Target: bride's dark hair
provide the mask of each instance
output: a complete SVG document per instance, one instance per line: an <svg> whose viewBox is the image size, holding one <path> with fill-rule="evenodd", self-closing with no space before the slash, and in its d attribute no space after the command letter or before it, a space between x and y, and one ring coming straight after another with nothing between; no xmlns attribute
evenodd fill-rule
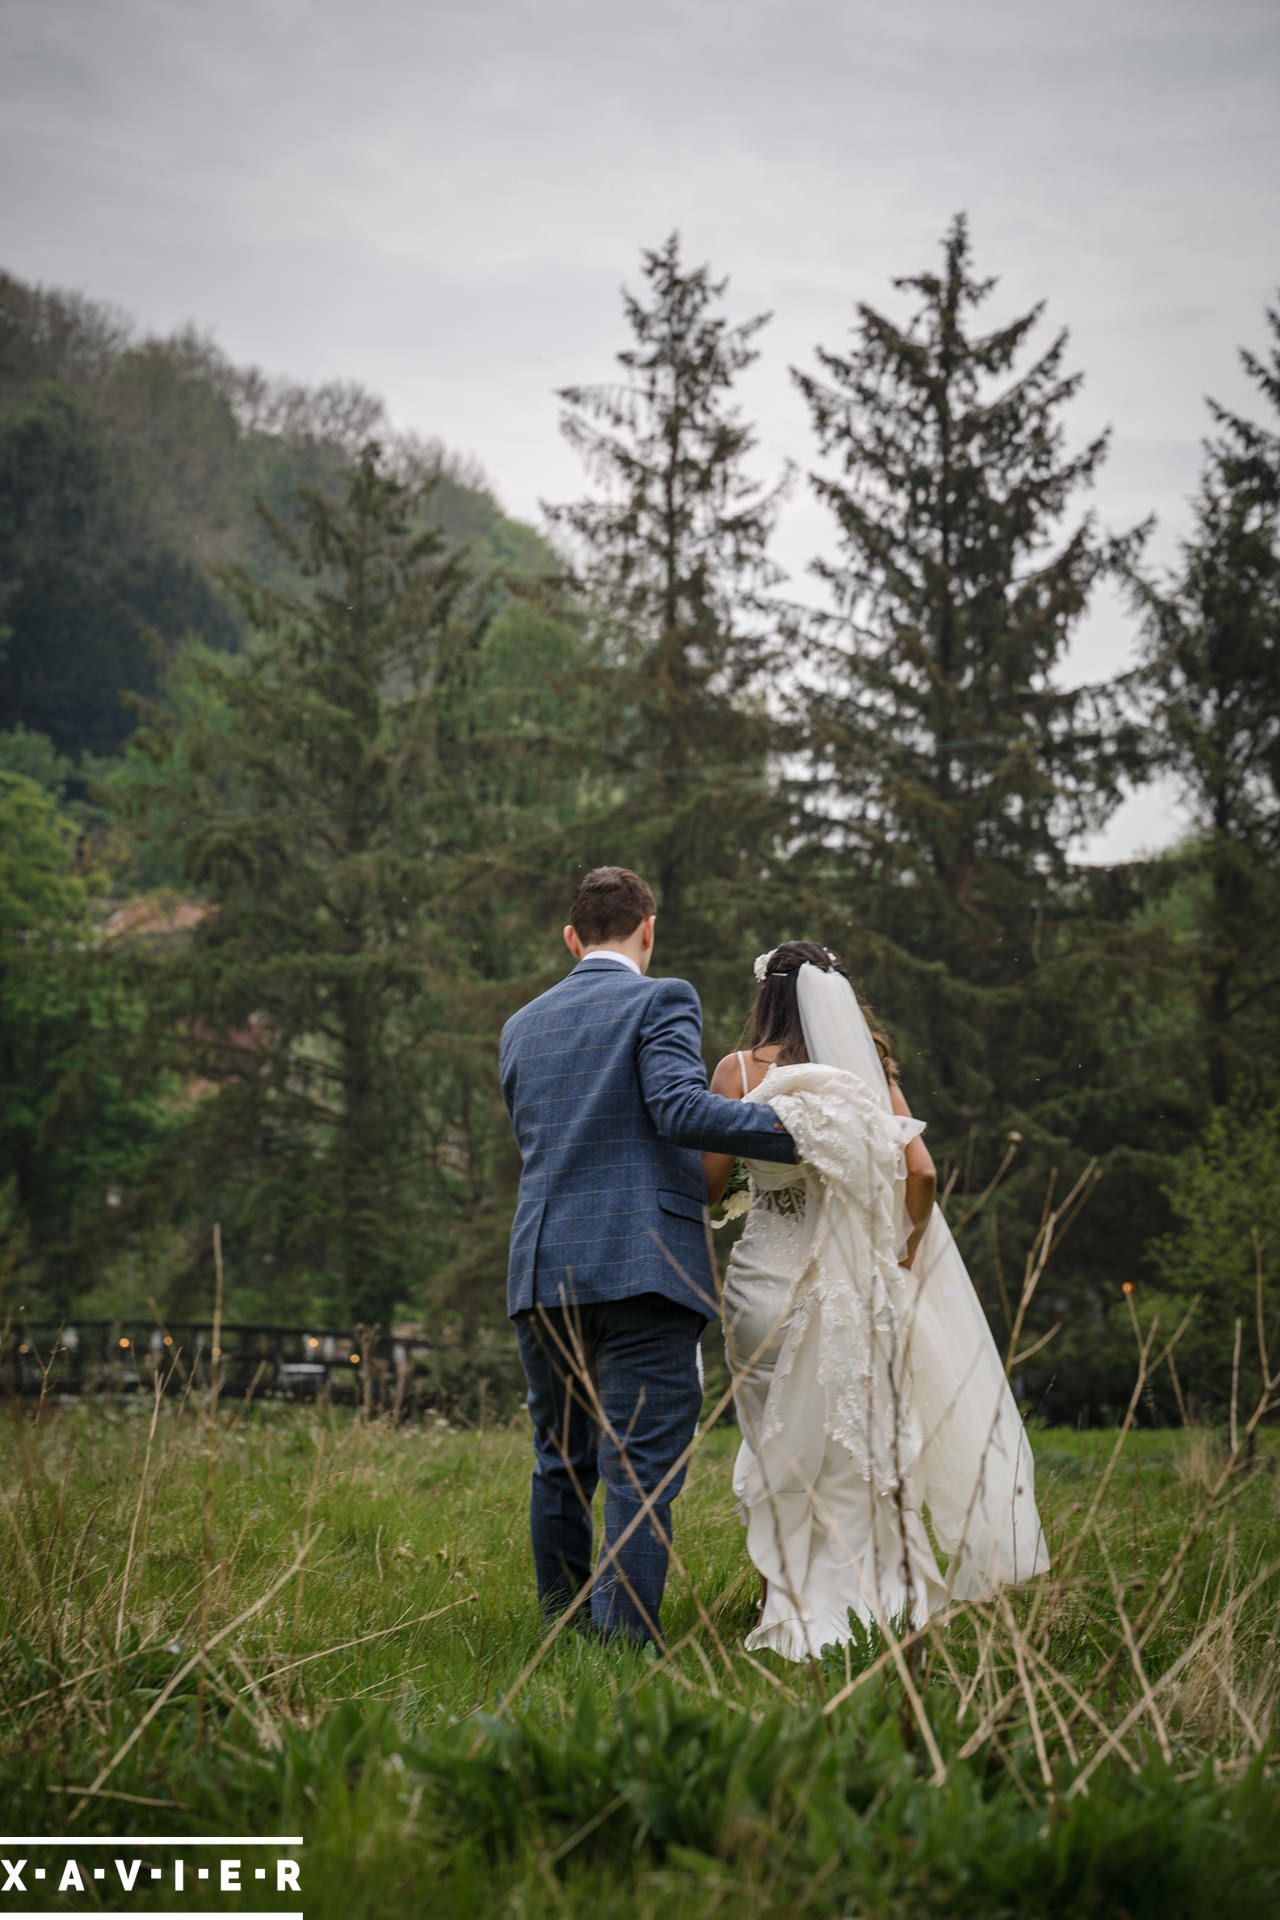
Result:
<svg viewBox="0 0 1280 1920"><path fill-rule="evenodd" d="M834 971L849 979L847 969L837 956L816 942L801 940L782 943L771 955L741 1037L741 1049L754 1053L761 1046L778 1046L778 1064L796 1064L807 1060L797 993L797 973L802 964L811 963L826 971ZM898 1069L887 1034L883 1031L866 1001L858 997L889 1081L898 1080Z"/></svg>

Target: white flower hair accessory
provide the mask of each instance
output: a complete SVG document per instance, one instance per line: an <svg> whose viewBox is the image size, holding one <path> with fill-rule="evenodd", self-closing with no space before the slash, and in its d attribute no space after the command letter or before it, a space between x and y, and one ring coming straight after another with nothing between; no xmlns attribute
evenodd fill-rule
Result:
<svg viewBox="0 0 1280 1920"><path fill-rule="evenodd" d="M757 956L753 966L754 977L757 983L763 983L767 975L770 963L779 949L776 947L768 952ZM839 968L842 964L837 955L824 946L822 950L833 969Z"/></svg>

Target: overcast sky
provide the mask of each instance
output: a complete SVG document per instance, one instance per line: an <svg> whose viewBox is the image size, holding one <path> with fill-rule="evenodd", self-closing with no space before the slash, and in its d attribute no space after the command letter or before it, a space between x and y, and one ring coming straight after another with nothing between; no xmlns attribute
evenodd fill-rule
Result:
<svg viewBox="0 0 1280 1920"><path fill-rule="evenodd" d="M688 257L728 274L734 313L775 312L742 398L761 428L760 475L811 457L805 413L786 368L845 338L856 298L895 307L891 277L932 265L952 214L969 212L978 269L1001 279L987 311L1004 318L1042 298L1087 377L1072 423L1079 437L1110 424L1115 440L1095 505L1115 528L1158 513L1157 555L1172 555L1195 483L1206 393L1247 403L1236 349L1263 340L1263 306L1280 284L1280 4L1266 0L956 0L645 0L629 8L593 0L0 0L0 265L28 280L81 289L126 308L150 331L197 322L235 359L312 380L353 377L386 397L394 421L476 456L508 510L536 520L539 499L572 496L581 476L558 434L555 387L606 375L622 336L619 287L636 281L639 251L679 227ZM1098 851L1119 855L1170 836L1169 796L1150 791L1129 801ZM1104 604L1074 648L1070 677L1090 678L1128 657L1127 620ZM830 536L822 514L799 492L780 529L777 558L796 576Z"/></svg>

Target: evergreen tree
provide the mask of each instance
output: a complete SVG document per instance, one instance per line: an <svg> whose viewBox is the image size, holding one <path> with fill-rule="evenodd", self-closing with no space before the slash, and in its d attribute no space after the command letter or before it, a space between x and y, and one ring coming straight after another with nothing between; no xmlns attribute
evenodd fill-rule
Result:
<svg viewBox="0 0 1280 1920"><path fill-rule="evenodd" d="M1207 444L1193 531L1183 544L1178 571L1164 586L1134 578L1145 617L1147 698L1161 759L1177 776L1195 825L1185 864L1199 877L1199 936L1191 960L1201 1008L1203 1089L1213 1104L1224 1104L1242 1090L1266 1094L1276 1087L1274 1064L1280 1020L1280 970L1275 963L1280 922L1280 452L1280 308L1268 315L1274 338L1271 365L1245 350L1242 362L1277 415L1276 427L1254 422L1209 402L1218 431Z"/></svg>
<svg viewBox="0 0 1280 1920"><path fill-rule="evenodd" d="M235 581L252 640L243 657L195 656L190 668L208 696L177 713L156 713L133 749L153 761L150 778L126 784L140 827L176 836L180 870L208 904L185 949L154 966L154 990L163 1022L180 1035L179 1055L194 1101L179 1161L196 1172L202 1209L220 1208L241 1279L274 1280L277 1305L319 1307L353 1321L387 1321L398 1302L418 1292L450 1226L457 1122L435 1086L453 1024L450 997L466 981L466 952L451 939L450 899L468 806L458 718L479 630L472 580L459 555L428 525L424 495L389 477L373 444L350 474L340 501L315 491L301 496L301 534L274 528L303 587L296 593ZM248 1251L274 1271L247 1275Z"/></svg>
<svg viewBox="0 0 1280 1920"><path fill-rule="evenodd" d="M754 342L768 314L733 325L719 308L728 281L713 279L707 266L685 269L676 233L661 248L643 253L644 291L623 296L633 342L616 355L624 377L608 385L566 388L563 428L598 487L589 498L550 510L553 524L572 537L578 587L587 601L599 699L599 756L593 761L603 800L577 838L581 866L612 860L635 867L655 886L660 912L660 967L693 975L743 1004L742 955L769 920L761 882L779 826L778 792L770 777L769 756L779 737L764 692L777 647L766 596L780 577L766 554L781 489L762 490L745 469L756 438L732 402L735 381L758 358Z"/></svg>
<svg viewBox="0 0 1280 1920"><path fill-rule="evenodd" d="M500 1025L512 1011L562 976L567 963L560 935L566 907L566 846L592 792L583 770L592 753L593 696L583 677L583 645L573 622L534 586L517 590L491 580L484 591L485 623L467 680L454 704L455 752L467 801L455 828L449 918L457 966L452 986L449 1036L436 1048L432 1107L450 1169L453 1206L440 1209L439 1253L432 1266L430 1297L435 1317L445 1308L466 1327L504 1315L507 1250L520 1161L498 1086L496 1063ZM466 1231L455 1231L459 1205Z"/></svg>
<svg viewBox="0 0 1280 1920"><path fill-rule="evenodd" d="M950 1146L1060 1084L1062 1031L1027 1021L1029 983L1050 964L1073 836L1102 824L1115 802L1127 745L1107 688L1063 688L1057 671L1094 585L1131 553L1140 535L1107 538L1087 514L1063 533L1061 524L1104 460L1107 435L1067 453L1061 416L1082 378L1064 370L1066 331L1022 365L1043 306L985 332L975 318L996 282L973 275L966 221L957 218L945 242L942 269L894 282L919 304L906 326L862 303L849 352L818 351L820 374L794 373L830 467L812 478L837 523L838 558L817 564L836 606L821 628L820 666L810 700L821 871L839 873L850 938L882 1008L924 1049L932 1076L931 1110Z"/></svg>

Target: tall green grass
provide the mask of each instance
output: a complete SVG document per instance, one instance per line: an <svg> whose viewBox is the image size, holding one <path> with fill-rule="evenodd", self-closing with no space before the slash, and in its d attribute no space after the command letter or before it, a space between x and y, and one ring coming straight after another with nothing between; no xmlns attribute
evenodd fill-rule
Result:
<svg viewBox="0 0 1280 1920"><path fill-rule="evenodd" d="M0 1680L0 1789L8 1832L304 1832L303 1906L311 1920L374 1914L813 1915L1260 1915L1280 1910L1280 1804L1275 1773L1280 1536L1274 1435L1254 1455L1205 1432L1037 1433L1038 1485L1055 1571L1028 1591L967 1608L900 1644L874 1635L802 1669L740 1651L758 1592L727 1491L733 1434L712 1430L697 1448L676 1514L678 1560L663 1616L671 1648L661 1660L565 1634L549 1646L533 1598L526 1534L528 1438L522 1425L479 1433L229 1405L215 1411L192 1395L184 1404L45 1407L3 1424L4 1640Z"/></svg>

